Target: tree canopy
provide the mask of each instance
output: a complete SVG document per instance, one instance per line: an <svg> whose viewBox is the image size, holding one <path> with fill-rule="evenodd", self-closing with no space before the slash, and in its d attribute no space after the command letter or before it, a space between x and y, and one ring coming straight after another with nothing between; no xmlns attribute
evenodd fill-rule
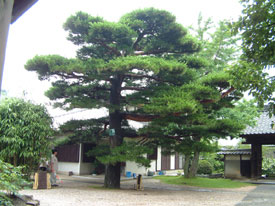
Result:
<svg viewBox="0 0 275 206"><path fill-rule="evenodd" d="M235 25L236 30L237 30L241 33L243 42L242 45L245 57L249 61L259 65L268 66L274 66L275 62L275 38L274 40L275 32L274 28L275 24L274 12L275 10L275 0L241 0L241 4L243 5L243 14Z"/></svg>
<svg viewBox="0 0 275 206"><path fill-rule="evenodd" d="M208 68L208 72L214 70L219 71L223 70L230 64L238 59L240 55L240 47L238 44L240 37L232 33L230 23L228 20L222 20L217 23L214 23L211 18L204 19L201 12L198 17L198 22L197 26L192 25L191 29L192 29L195 35L201 43L203 49L195 55L204 58L207 62Z"/></svg>
<svg viewBox="0 0 275 206"><path fill-rule="evenodd" d="M273 93L275 89L275 83L273 77L270 78L268 69L272 70L274 66L275 49L274 16L274 7L275 3L274 0L242 0L243 10L242 15L238 21L233 23L233 30L236 33L241 35L242 39L242 47L243 53L239 61L230 68L231 73L233 78L232 83L235 88L241 91L245 91L249 90L249 94L254 96L258 101L259 105L263 106L266 101L273 105L270 109L274 112L274 100Z"/></svg>
<svg viewBox="0 0 275 206"><path fill-rule="evenodd" d="M211 127L213 134L221 129L224 134L228 134L230 129L236 131L240 128L228 120L213 120L218 117L215 112L223 107L233 107L232 101L240 98L241 94L233 89L229 81L231 77L222 71L216 72L203 72L207 66L202 58L193 54L200 51L201 47L200 41L190 35L186 28L177 23L175 16L166 11L150 8L141 10L136 10L121 17L120 22L109 22L99 17L94 17L83 12L78 12L67 19L63 27L68 33L68 39L79 47L76 58L69 59L56 55L37 56L27 62L26 69L37 72L40 80L51 79L52 87L45 93L49 98L55 101L55 105L65 109L84 108L106 108L109 112L109 116L104 119L96 119L85 121L77 121L77 128L89 128L85 124L93 124L90 131L91 140L97 131L97 138L106 137L105 129L109 128L108 143L110 152L109 159L103 158L107 165L105 173L105 187L120 187L120 161L125 161L128 153L126 151L129 146L124 141L124 137L133 137L139 135L151 136L143 133L136 134L124 124L126 120L146 122L154 121L167 123L171 118L185 128L189 136L196 130L202 129L202 133ZM156 133L150 137L156 137Z"/></svg>

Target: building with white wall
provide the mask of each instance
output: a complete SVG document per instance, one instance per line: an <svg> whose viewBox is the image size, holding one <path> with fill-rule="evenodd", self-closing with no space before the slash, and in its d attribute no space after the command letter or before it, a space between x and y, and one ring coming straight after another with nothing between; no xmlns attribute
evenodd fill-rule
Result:
<svg viewBox="0 0 275 206"><path fill-rule="evenodd" d="M148 168L141 166L134 162L128 161L126 162L125 169L125 176L127 173L130 174L136 173L134 174L148 175L149 172L158 173L158 172L167 173L174 173L178 171L179 169L180 171L183 169L184 161L183 155L176 153L177 154L166 155L162 154L161 149L161 147L158 147L153 155L147 157L152 160L151 161L150 167Z"/></svg>
<svg viewBox="0 0 275 206"><path fill-rule="evenodd" d="M92 157L88 157L86 153L87 153L90 148L94 145L83 143L79 143L81 144L64 145L57 148L58 153L57 157L59 161L58 164L58 171L61 173L69 174L67 173L71 172L76 175L85 175L92 174L95 168L93 163L94 159Z"/></svg>

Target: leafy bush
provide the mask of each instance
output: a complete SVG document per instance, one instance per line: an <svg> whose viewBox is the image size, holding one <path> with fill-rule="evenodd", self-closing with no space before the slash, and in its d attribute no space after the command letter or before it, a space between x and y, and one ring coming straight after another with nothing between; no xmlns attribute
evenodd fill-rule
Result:
<svg viewBox="0 0 275 206"><path fill-rule="evenodd" d="M209 164L213 165L213 173L224 173L224 166L223 155L218 155L216 153L213 159L206 159L211 163Z"/></svg>
<svg viewBox="0 0 275 206"><path fill-rule="evenodd" d="M213 168L211 164L206 160L200 160L198 169L197 173L200 174L212 174Z"/></svg>
<svg viewBox="0 0 275 206"><path fill-rule="evenodd" d="M21 188L22 190L22 186L27 183L23 177L22 173L21 172L23 168L21 167L13 167L11 164L3 162L4 161L0 160L0 202L1 203L0 205L5 205L7 206L12 205L11 201L9 198L12 194L16 194Z"/></svg>
<svg viewBox="0 0 275 206"><path fill-rule="evenodd" d="M15 166L24 166L24 173L30 173L34 171L38 168L41 158L45 158L49 155L50 149L50 137L52 132L51 123L52 125L52 120L44 106L32 104L31 102L16 98L6 98L0 102L0 158L4 161L14 165Z"/></svg>
<svg viewBox="0 0 275 206"><path fill-rule="evenodd" d="M263 158L262 169L262 173L267 175L274 174L275 174L275 160L270 158L265 158L264 160Z"/></svg>

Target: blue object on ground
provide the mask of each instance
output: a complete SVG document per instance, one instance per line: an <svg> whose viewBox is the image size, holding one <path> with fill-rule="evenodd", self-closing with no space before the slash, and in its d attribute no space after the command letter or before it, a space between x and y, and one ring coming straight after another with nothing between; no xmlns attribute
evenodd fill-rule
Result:
<svg viewBox="0 0 275 206"><path fill-rule="evenodd" d="M133 178L136 178L136 173L133 173Z"/></svg>
<svg viewBox="0 0 275 206"><path fill-rule="evenodd" d="M126 173L126 177L132 177L132 175L130 171L127 171Z"/></svg>
<svg viewBox="0 0 275 206"><path fill-rule="evenodd" d="M163 171L159 171L159 175L164 175Z"/></svg>

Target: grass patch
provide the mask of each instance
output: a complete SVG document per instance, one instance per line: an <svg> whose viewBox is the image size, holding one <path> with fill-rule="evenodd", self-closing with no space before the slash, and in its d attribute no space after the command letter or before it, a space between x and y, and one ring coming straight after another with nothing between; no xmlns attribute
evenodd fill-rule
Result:
<svg viewBox="0 0 275 206"><path fill-rule="evenodd" d="M182 176L158 176L153 178L161 180L161 182L168 184L183 185L194 186L198 187L211 188L238 188L247 186L251 186L252 184L235 181L228 179L224 179L220 178L214 179L197 177L193 178L185 178Z"/></svg>

